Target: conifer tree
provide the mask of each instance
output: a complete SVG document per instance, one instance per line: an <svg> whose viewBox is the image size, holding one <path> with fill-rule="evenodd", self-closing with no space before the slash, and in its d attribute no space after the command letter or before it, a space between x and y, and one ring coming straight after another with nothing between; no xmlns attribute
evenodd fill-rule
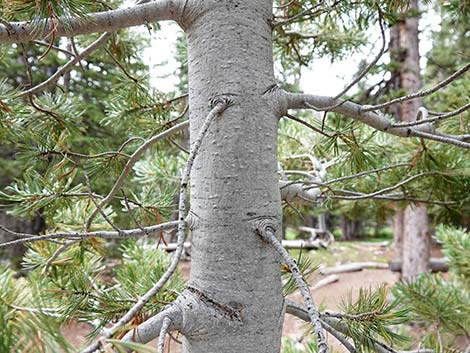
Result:
<svg viewBox="0 0 470 353"><path fill-rule="evenodd" d="M455 149L470 149L469 136L449 125L437 130L431 123L456 116L466 110L462 108L408 124L395 121L382 110L401 102L429 96L467 74L470 64L464 65L446 79L425 90L372 105L360 105L345 97L379 60L375 59L335 98L295 92L295 84L278 86L275 78L273 52L286 77L297 77L299 64L308 65L318 55L348 56L352 48L366 40L359 33L368 26L376 25L385 43L385 24L405 1L278 1L258 0L242 1L158 0L102 11L95 2L42 0L35 2L5 2L1 9L0 43L25 43L94 34L93 41L82 44L70 60L49 78L30 87L16 87L6 79L0 87L1 133L24 146L43 173L31 170L4 191L3 196L12 206L11 213L27 215L41 208L51 227L42 235L11 232L20 239L0 245L31 243L25 262L31 271L28 276L30 294L24 303L14 303L19 285L8 271L2 282L8 313L14 317L4 324L15 346L16 326L30 336L34 330L19 312L34 317L35 321L80 319L98 323L94 334L103 333L99 340L93 338L83 352L105 350L109 344L126 350L139 349L135 344L159 337L158 351L163 353L166 334L178 330L183 336L183 351L192 353L231 352L280 352L282 318L286 312L310 321L319 353L329 352L325 331L330 333L352 352L374 349L381 352L394 352L390 346L403 339L392 327L406 321L406 310L397 309L398 303L387 301L387 290L363 291L357 300L346 302L342 313L320 312L313 301L305 277L311 267L293 259L280 244L282 198L318 199L352 201L357 209L377 207L373 200L385 202L424 202L456 211L467 208L465 170L469 160L453 157ZM104 104L106 113L99 122L119 133L110 150L97 145L94 137L85 155L73 150L80 134L91 138L83 124L89 111L79 93L43 90L61 82L56 79L81 61L123 34L122 29L167 20L177 22L187 35L189 107L172 110L182 97L166 97L151 89L146 81L125 73L110 90ZM279 185L277 149L279 119L288 115L317 132L305 147L326 165L330 161L333 179L319 180L315 174ZM171 261L144 242L127 241L120 246L124 254L119 267L113 272L116 284L106 280L111 270L103 266L105 239L141 238L177 228L177 245ZM191 232L192 260L189 282L183 287L174 273L184 248L185 232ZM189 124L191 148L185 161L177 150L161 150L163 140L169 141ZM305 306L286 300L283 294L280 267L301 292ZM48 351L64 345L55 328L47 330ZM310 115L305 122L288 112L299 109L324 113L321 121ZM179 195L177 221L168 220L175 189ZM419 149L424 158L408 158Z"/></svg>

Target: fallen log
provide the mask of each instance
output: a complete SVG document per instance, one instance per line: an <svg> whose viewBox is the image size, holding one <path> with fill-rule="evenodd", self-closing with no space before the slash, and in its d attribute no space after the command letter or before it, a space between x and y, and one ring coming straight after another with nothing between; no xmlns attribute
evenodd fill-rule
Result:
<svg viewBox="0 0 470 353"><path fill-rule="evenodd" d="M159 244L158 248L164 250L171 251L175 251L177 247L177 243L170 243L164 244L163 242ZM191 247L191 243L189 242L185 242L184 244L184 248L187 249L188 249Z"/></svg>
<svg viewBox="0 0 470 353"><path fill-rule="evenodd" d="M323 278L314 284L311 288L311 290L317 290L332 283L338 282L339 278L337 275L330 275L328 276Z"/></svg>
<svg viewBox="0 0 470 353"><path fill-rule="evenodd" d="M327 267L320 269L320 273L324 275L343 273L350 272L355 272L360 271L364 269L389 269L389 265L385 263L371 262L359 262L357 263L352 263L344 264L332 267Z"/></svg>
<svg viewBox="0 0 470 353"><path fill-rule="evenodd" d="M449 268L445 258L431 258L430 261L430 268L432 272L447 272ZM389 269L392 271L397 272L401 272L402 264L402 260L392 260L389 264Z"/></svg>
<svg viewBox="0 0 470 353"><path fill-rule="evenodd" d="M283 240L282 243L283 246L288 249L318 249L322 247L326 248L327 244L318 239L314 240L304 240L300 239L302 240Z"/></svg>

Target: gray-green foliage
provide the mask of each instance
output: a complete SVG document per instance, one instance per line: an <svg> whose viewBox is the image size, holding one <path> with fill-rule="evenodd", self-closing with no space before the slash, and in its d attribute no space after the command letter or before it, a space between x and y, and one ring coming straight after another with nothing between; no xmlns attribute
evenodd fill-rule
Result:
<svg viewBox="0 0 470 353"><path fill-rule="evenodd" d="M22 351L30 341L21 337L34 338L37 344L30 348L30 352L57 352L59 347L69 352L69 347L60 333L59 326L72 320L93 323L94 329L89 336L94 337L105 325L123 315L144 294L149 290L168 268L170 261L168 254L155 249L154 241L147 240L137 241L131 240L124 243L121 247L122 257L115 260L111 266L103 261L103 257L96 251L103 252L103 243L96 240L85 242L66 253L62 253L58 258L48 265L48 259L59 245L50 243L32 245L24 258L24 266L28 271L28 277L16 279L12 271L3 268L0 277L1 306L0 329L2 339L0 345L2 352ZM149 302L125 330L129 329L160 311L168 303L175 299L184 286L180 274L176 273L163 289L154 297Z"/></svg>

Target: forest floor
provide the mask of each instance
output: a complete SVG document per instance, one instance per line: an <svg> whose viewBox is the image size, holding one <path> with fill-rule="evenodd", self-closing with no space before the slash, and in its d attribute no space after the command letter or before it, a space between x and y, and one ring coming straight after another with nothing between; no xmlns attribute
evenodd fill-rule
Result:
<svg viewBox="0 0 470 353"><path fill-rule="evenodd" d="M381 285L392 287L399 279L398 273L382 269L365 269L361 271L338 274L338 281L312 291L314 301L319 308L333 310L340 310L342 300L350 297L355 298L361 288L369 288L374 289ZM395 257L392 245L388 242L375 242L356 241L352 242L336 242L330 245L328 249L312 251L308 253L314 263L323 266L333 266L350 263L371 261L387 263ZM304 323L290 315L286 315L283 328L283 336L288 337L295 342L298 347L308 341L308 328ZM92 330L89 324L75 323L69 325L63 329L63 333L72 345L78 348L86 341L85 336ZM181 263L181 270L184 277L188 278L190 266L190 262L186 261ZM172 340L169 353L181 353L179 344ZM313 284L324 277L317 270L308 281ZM302 303L301 295L297 292L288 297ZM328 337L329 341L338 351L342 351L333 337ZM292 255L297 258L298 251L293 250ZM440 256L434 250L432 256Z"/></svg>

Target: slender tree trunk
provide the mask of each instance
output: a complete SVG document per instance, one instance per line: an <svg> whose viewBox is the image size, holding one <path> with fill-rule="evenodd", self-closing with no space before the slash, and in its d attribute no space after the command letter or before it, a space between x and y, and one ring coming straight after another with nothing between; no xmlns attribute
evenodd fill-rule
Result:
<svg viewBox="0 0 470 353"><path fill-rule="evenodd" d="M426 207L422 205L408 205L405 210L403 216L396 214L394 221L394 229L398 232L402 230L402 235L396 233L394 239L402 239L403 248L402 253L403 262L402 277L407 278L414 277L418 274L427 270L429 264L430 244L429 222ZM419 91L422 86L422 80L420 72L419 56L419 33L418 29L419 17L417 13L412 17L408 14L419 11L418 0L412 0L406 16L391 30L391 41L392 57L400 63L396 79L397 89L402 89L409 93ZM402 103L395 113L400 121L415 121L418 110L423 103L419 100L409 100ZM401 228L398 222L404 222ZM400 251L398 242L397 246Z"/></svg>
<svg viewBox="0 0 470 353"><path fill-rule="evenodd" d="M183 351L187 353L256 353L279 353L280 349L283 301L280 276L279 256L253 232L253 222L264 217L273 217L277 222L279 235L281 231L281 204L277 176L277 161L276 157L278 114L272 109L270 88L275 82L273 69L270 20L272 15L271 0L234 1L230 0L208 1L188 1L189 21L183 25L187 35L188 47L191 138L195 137L209 110L208 101L220 95L230 96L234 103L211 126L193 167L191 178L191 214L194 220L192 231L192 259L189 286L196 288L213 303L218 303L213 310L188 309L185 321ZM213 314L226 306L240 309L240 320L217 316Z"/></svg>
<svg viewBox="0 0 470 353"><path fill-rule="evenodd" d="M406 232L405 234L403 246L403 257L402 278L413 278L429 269L430 255L430 238L428 217L427 212L427 208L421 205L408 205L405 211L404 218L404 228Z"/></svg>
<svg viewBox="0 0 470 353"><path fill-rule="evenodd" d="M357 220L352 220L347 217L347 216L342 214L341 216L340 214L340 224L342 232L342 239L345 240L352 240L357 239L359 234L360 234L361 225L361 221Z"/></svg>
<svg viewBox="0 0 470 353"><path fill-rule="evenodd" d="M395 259L398 260L402 260L403 254L403 238L404 216L404 211L402 210L397 210L393 217L393 229L394 235L393 240L395 255Z"/></svg>

